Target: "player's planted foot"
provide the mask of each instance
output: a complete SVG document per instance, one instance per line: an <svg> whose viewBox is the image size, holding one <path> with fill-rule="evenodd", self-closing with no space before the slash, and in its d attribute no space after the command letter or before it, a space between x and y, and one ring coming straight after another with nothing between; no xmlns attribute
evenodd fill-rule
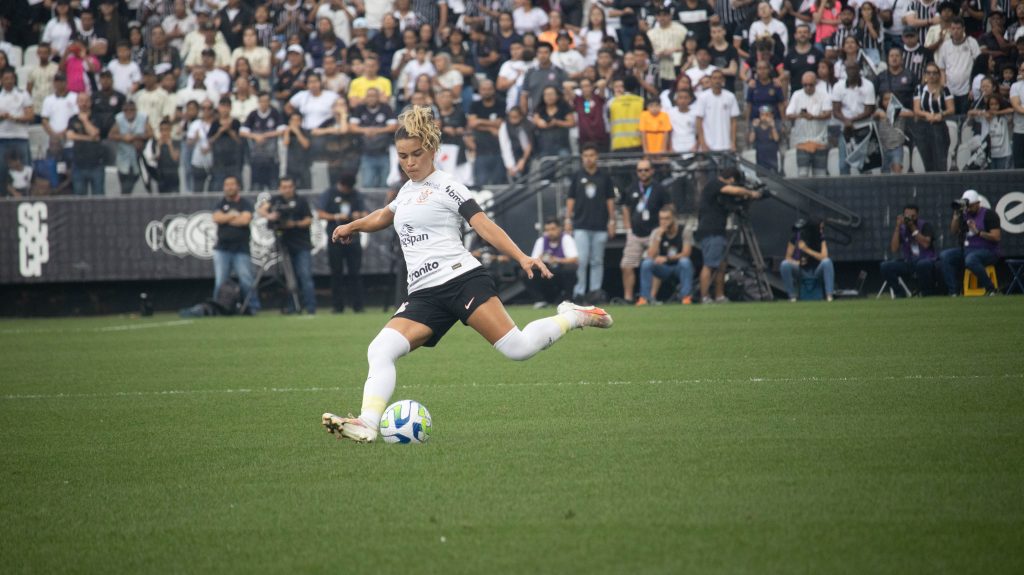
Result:
<svg viewBox="0 0 1024 575"><path fill-rule="evenodd" d="M604 310L595 306L583 306L577 305L569 301L563 301L557 308L558 313L575 312L578 318L578 327L587 327L610 328L613 324L613 318Z"/></svg>
<svg viewBox="0 0 1024 575"><path fill-rule="evenodd" d="M322 417L323 426L326 428L328 432L340 439L344 438L359 442L365 442L367 443L375 441L377 434L376 430L371 428L360 419L350 416L346 418L330 413L324 413Z"/></svg>

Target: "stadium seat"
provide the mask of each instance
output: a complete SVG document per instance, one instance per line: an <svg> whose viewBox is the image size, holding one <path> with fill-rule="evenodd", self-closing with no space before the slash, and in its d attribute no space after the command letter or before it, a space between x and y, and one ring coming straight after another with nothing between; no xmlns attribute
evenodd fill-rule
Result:
<svg viewBox="0 0 1024 575"><path fill-rule="evenodd" d="M41 159L45 157L48 146L48 137L41 125L36 124L29 126L28 130L29 134L29 140L30 154L33 160Z"/></svg>
<svg viewBox="0 0 1024 575"><path fill-rule="evenodd" d="M311 168L311 182L312 190L318 192L326 189L330 186L328 164L324 161L317 161L312 163Z"/></svg>
<svg viewBox="0 0 1024 575"><path fill-rule="evenodd" d="M117 168L113 166L105 166L104 183L104 194L109 197L121 196L120 184L118 176Z"/></svg>
<svg viewBox="0 0 1024 575"><path fill-rule="evenodd" d="M38 45L31 45L23 51L23 65L27 68L34 68L38 66L39 62L37 49Z"/></svg>
<svg viewBox="0 0 1024 575"><path fill-rule="evenodd" d="M965 268L963 282L963 295L966 297L981 296L985 296L985 288L980 286L977 277L969 269ZM992 264L985 268L987 275L994 285L998 290L998 283L995 268Z"/></svg>
<svg viewBox="0 0 1024 575"><path fill-rule="evenodd" d="M23 55L23 49L19 46L12 46L7 50L9 64L18 70L21 66Z"/></svg>
<svg viewBox="0 0 1024 575"><path fill-rule="evenodd" d="M29 77L32 69L21 67L16 69L17 83L18 87L23 90L27 90L27 85L29 81Z"/></svg>

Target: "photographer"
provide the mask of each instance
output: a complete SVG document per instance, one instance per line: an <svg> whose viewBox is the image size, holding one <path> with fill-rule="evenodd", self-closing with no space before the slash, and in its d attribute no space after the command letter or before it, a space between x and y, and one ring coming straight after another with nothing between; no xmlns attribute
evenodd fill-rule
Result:
<svg viewBox="0 0 1024 575"><path fill-rule="evenodd" d="M301 293L302 305L310 315L317 313L313 282L310 231L312 216L308 202L295 193L295 182L291 177L285 176L279 182L280 193L258 207L259 214L267 219L271 227L277 235L279 249L287 250ZM293 298L288 298L286 313L296 313Z"/></svg>
<svg viewBox="0 0 1024 575"><path fill-rule="evenodd" d="M958 237L961 247L944 250L940 256L944 278L949 295L955 297L961 293L960 280L965 265L978 279L979 285L983 286L987 295L998 295L996 288L988 277L985 270L986 266L993 265L998 261L1001 233L999 216L994 211L981 207L979 192L973 190L966 190L960 200L953 202L954 213L950 223L950 232Z"/></svg>
<svg viewBox="0 0 1024 575"><path fill-rule="evenodd" d="M693 267L690 258L692 247L692 240L684 235L684 231L678 223L674 205L668 203L659 210L659 226L652 234L647 256L641 263L640 296L637 300L637 306L655 302L661 280L673 277L678 278L679 286L675 298L684 305L692 304Z"/></svg>
<svg viewBox="0 0 1024 575"><path fill-rule="evenodd" d="M780 272L790 302L797 301L799 290L796 284L796 278L812 277L823 282L826 301L833 301L835 271L833 263L829 257L827 244L824 237L824 223L808 222L800 218L794 225L792 239L788 242L785 259L780 265Z"/></svg>
<svg viewBox="0 0 1024 575"><path fill-rule="evenodd" d="M740 202L762 198L761 192L748 189L743 186L743 175L736 166L723 167L716 179L708 182L702 193L697 238L700 242L703 259L703 266L700 273L700 289L703 303L723 303L727 301L724 295L724 278L725 266L723 262L727 243L726 232L726 223L731 210L741 207ZM711 299L710 292L712 278L715 284L715 300Z"/></svg>
<svg viewBox="0 0 1024 575"><path fill-rule="evenodd" d="M233 271L237 274L243 302L252 290L252 294L245 312L253 315L260 310L258 287L253 285L254 280L250 255L250 224L254 210L250 201L240 196L240 185L237 177L229 176L223 181L224 195L213 207L212 219L218 227L217 242L214 247L215 284L213 294L214 300L218 300L218 294L223 284Z"/></svg>
<svg viewBox="0 0 1024 575"><path fill-rule="evenodd" d="M343 313L345 305L345 283L348 284L353 309L357 314L363 311L364 288L361 273L362 249L360 242L356 241L348 244L328 242L328 252L331 275L332 306L335 313ZM332 187L324 191L320 198L318 216L327 222L327 232L329 237L338 225L350 222L368 215L361 192L354 190L355 176L350 173L341 176ZM403 241L412 241L406 233L399 231ZM348 274L344 274L346 266Z"/></svg>
<svg viewBox="0 0 1024 575"><path fill-rule="evenodd" d="M936 260L936 255L933 244L934 230L931 224L918 218L918 205L908 204L903 209L903 213L897 217L890 244L891 254L901 254L902 259L881 262L881 273L890 287L894 288L894 293L901 294L902 290L896 289L901 277L907 277L916 274L918 282L918 293L922 296L928 295L934 286L933 272Z"/></svg>
<svg viewBox="0 0 1024 575"><path fill-rule="evenodd" d="M535 303L534 308L538 309L550 304L556 304L571 298L577 277L576 273L579 262L576 242L572 236L564 232L562 225L557 218L551 218L545 221L543 235L536 240L530 257L542 259L554 276L546 279L541 274L535 274L532 279L526 279L526 286Z"/></svg>

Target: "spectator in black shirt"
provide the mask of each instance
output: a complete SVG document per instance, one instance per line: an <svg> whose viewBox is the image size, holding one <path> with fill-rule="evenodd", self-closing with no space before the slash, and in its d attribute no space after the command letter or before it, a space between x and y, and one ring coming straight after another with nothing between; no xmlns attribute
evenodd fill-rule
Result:
<svg viewBox="0 0 1024 575"><path fill-rule="evenodd" d="M498 185L506 183L505 171L502 162L498 134L505 115L505 102L496 96L496 90L493 82L488 79L480 81L478 89L480 100L471 104L468 120L468 126L472 131L472 140L475 151L475 158L473 166L473 181L475 186Z"/></svg>
<svg viewBox="0 0 1024 575"><path fill-rule="evenodd" d="M888 50L887 61L887 67L874 81L876 94L887 92L892 93L903 107L911 110L913 106L913 99L917 84L903 65L902 50L896 46Z"/></svg>
<svg viewBox="0 0 1024 575"><path fill-rule="evenodd" d="M467 122L466 117L461 107L455 105L455 96L451 90L443 89L437 95L436 100L441 128L441 145L457 146L458 150L456 154L456 163L462 165L466 160L463 139Z"/></svg>
<svg viewBox="0 0 1024 575"><path fill-rule="evenodd" d="M392 135L397 129L397 118L389 105L382 103L379 90L370 87L363 102L352 111L350 121L356 132L363 136L362 156L359 171L359 183L361 188L381 188L386 186L386 181L390 168L390 159L388 153Z"/></svg>
<svg viewBox="0 0 1024 575"><path fill-rule="evenodd" d="M89 195L105 195L105 151L101 142L102 138L99 128L94 123L91 112L91 98L87 93L82 92L77 95L78 114L69 119L66 137L73 142L72 169L72 179L73 193L80 196Z"/></svg>
<svg viewBox="0 0 1024 575"><path fill-rule="evenodd" d="M803 22L796 26L794 34L795 42L793 47L785 56L783 62L785 69L789 75L790 91L795 92L803 88L801 82L805 72L816 72L818 63L824 59L824 53L811 43L811 34L809 26Z"/></svg>
<svg viewBox="0 0 1024 575"><path fill-rule="evenodd" d="M335 313L342 313L345 308L346 291L348 292L352 309L357 313L363 312L364 288L361 274L362 246L358 241L348 243L328 242L328 256L331 273L332 306ZM327 222L327 233L330 238L336 227L363 217L368 214L362 195L354 189L355 179L354 173L341 176L332 187L324 191L320 197L318 213L319 218Z"/></svg>
<svg viewBox="0 0 1024 575"><path fill-rule="evenodd" d="M627 238L620 265L624 291L624 298L628 303L633 303L636 280L636 270L640 265L643 257L649 246L649 236L658 224L658 211L665 205L671 203L669 195L659 182L655 180L653 166L650 160L643 158L636 164L636 178L629 188L621 191L620 200L624 225L627 231Z"/></svg>
<svg viewBox="0 0 1024 575"><path fill-rule="evenodd" d="M716 180L709 181L702 192L698 228L696 236L700 243L703 260L703 266L700 273L700 289L703 303L722 303L727 301L724 294L725 250L727 244L726 225L729 213L728 204L736 199L756 199L761 197L761 193L747 189L743 185L742 173L735 166L722 168ZM715 297L712 301L710 293L712 281L714 281Z"/></svg>
<svg viewBox="0 0 1024 575"><path fill-rule="evenodd" d="M216 19L219 31L223 34L225 40L232 51L242 45L243 30L254 23L254 14L250 7L239 0L228 0L226 4L217 15Z"/></svg>
<svg viewBox="0 0 1024 575"><path fill-rule="evenodd" d="M535 135L536 143L535 156L539 158L546 156L569 156L571 152L569 137L569 129L575 126L575 116L573 108L566 103L559 89L554 86L548 86L543 89L541 100L534 109L532 121L536 129Z"/></svg>
<svg viewBox="0 0 1024 575"><path fill-rule="evenodd" d="M471 51L474 61L474 65L476 72L485 74L489 81L496 81L501 64L504 60L500 56L497 38L487 34L482 23L477 23L472 27L470 35L471 41Z"/></svg>
<svg viewBox="0 0 1024 575"><path fill-rule="evenodd" d="M280 193L258 207L259 214L267 219L277 235L279 249L286 252L300 288L302 307L311 315L316 314L316 304L312 272L312 244L310 236L310 227L312 223L312 215L308 202L296 194L296 182L287 176L280 180L279 187ZM294 313L298 311L294 298L288 297L285 313Z"/></svg>
<svg viewBox="0 0 1024 575"><path fill-rule="evenodd" d="M611 177L606 171L598 168L599 151L596 143L583 144L581 153L582 169L572 177L565 210L565 231L573 235L579 255L579 263L576 273L576 283L573 294L576 299L591 291L601 290L603 284L605 247L608 240L614 238L616 230L615 205L617 190Z"/></svg>
<svg viewBox="0 0 1024 575"><path fill-rule="evenodd" d="M239 180L235 176L226 177L223 183L224 195L212 208L212 219L217 225L217 242L214 247L213 259L214 263L215 281L213 296L216 300L221 287L229 278L232 271L237 275L243 301L252 293L245 312L253 314L259 311L260 307L258 288L254 291L252 267L250 253L250 224L253 214L253 207L250 201L241 197Z"/></svg>
<svg viewBox="0 0 1024 575"><path fill-rule="evenodd" d="M114 122L116 115L122 111L126 99L125 95L113 89L113 83L112 74L106 70L100 73L100 89L92 94L92 116L95 123L100 130L102 139L106 138Z"/></svg>
<svg viewBox="0 0 1024 575"><path fill-rule="evenodd" d="M286 128L280 112L270 106L270 95L265 92L259 92L257 109L251 112L240 130L240 134L248 143L252 186L253 190L268 189L277 189L280 170L278 150L278 139Z"/></svg>
<svg viewBox="0 0 1024 575"><path fill-rule="evenodd" d="M282 142L286 149L286 177L290 179L293 185L308 190L311 186L311 175L310 171L311 163L309 150L312 144L309 133L301 127L302 121L302 115L296 112L290 115L288 124L283 133Z"/></svg>
<svg viewBox="0 0 1024 575"><path fill-rule="evenodd" d="M209 141L213 155L212 178L210 186L210 190L220 190L225 178L230 177L240 178L242 155L242 139L240 135L240 121L231 117L231 102L229 98L223 97L218 104L218 117L213 121L209 133Z"/></svg>

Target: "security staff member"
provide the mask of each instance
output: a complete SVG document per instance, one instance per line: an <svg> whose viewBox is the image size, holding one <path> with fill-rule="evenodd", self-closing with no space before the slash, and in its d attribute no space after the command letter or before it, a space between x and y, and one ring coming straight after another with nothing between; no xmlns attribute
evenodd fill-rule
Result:
<svg viewBox="0 0 1024 575"><path fill-rule="evenodd" d="M658 214L662 207L670 202L669 196L660 183L655 180L653 166L649 159L643 158L636 164L636 179L621 195L623 221L627 229L627 238L620 264L624 291L624 298L628 303L633 303L636 280L636 269L640 266L642 259L648 248L650 234L658 225Z"/></svg>
<svg viewBox="0 0 1024 575"><path fill-rule="evenodd" d="M312 273L312 243L310 237L310 227L312 223L312 215L308 202L295 193L295 180L287 176L280 179L279 186L279 193L258 207L258 212L268 220L278 235L280 249L287 250L299 286L303 308L311 315L316 313L316 304ZM294 298L288 298L286 313L296 313Z"/></svg>
<svg viewBox="0 0 1024 575"><path fill-rule="evenodd" d="M328 242L328 253L331 276L332 305L334 313L343 313L345 306L346 283L351 296L352 309L358 314L364 310L364 289L361 274L362 246L358 240L347 244ZM319 201L318 216L327 222L327 231L329 238L338 225L350 222L368 215L362 195L354 188L355 176L345 173L337 179L334 185L323 192Z"/></svg>

